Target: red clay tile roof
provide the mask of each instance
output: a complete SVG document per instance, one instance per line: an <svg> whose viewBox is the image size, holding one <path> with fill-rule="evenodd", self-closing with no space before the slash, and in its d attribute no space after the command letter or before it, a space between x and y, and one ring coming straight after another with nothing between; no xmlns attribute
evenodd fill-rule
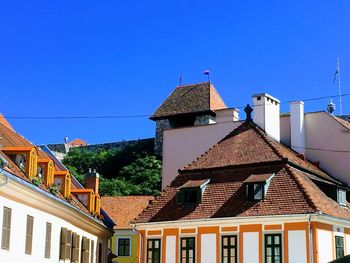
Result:
<svg viewBox="0 0 350 263"><path fill-rule="evenodd" d="M268 180L272 175L271 173L266 173L268 174L253 174L248 177L244 182L245 183L253 183L264 182Z"/></svg>
<svg viewBox="0 0 350 263"><path fill-rule="evenodd" d="M0 145L3 147L21 146L22 147L34 147L34 145L19 134L12 129L11 129L6 125L1 122L0 123L0 137L1 137L0 141Z"/></svg>
<svg viewBox="0 0 350 263"><path fill-rule="evenodd" d="M135 222L138 223L166 221L231 217L260 216L300 214L304 214L320 212L341 218L350 219L350 211L349 204L345 207L340 206L337 202L326 196L319 186L320 183L327 183L327 187L335 190L341 183L311 164L298 158L297 153L270 138L258 127L253 123L246 122L239 127L186 168L178 175L170 185L164 189L158 197L140 215ZM182 185L194 180L206 180L211 179L205 190L200 204L189 206L176 205L176 195ZM271 178L265 198L259 201L247 201L245 183L251 176L266 179L271 174L276 174Z"/></svg>
<svg viewBox="0 0 350 263"><path fill-rule="evenodd" d="M185 183L185 184L180 187L181 188L190 188L199 187L208 182L208 179L205 179L201 180L190 180Z"/></svg>
<svg viewBox="0 0 350 263"><path fill-rule="evenodd" d="M108 213L108 214L116 224L115 229L131 229L131 221L135 219L149 204L154 198L153 196L119 196L115 197L101 197L101 205L102 209Z"/></svg>
<svg viewBox="0 0 350 263"><path fill-rule="evenodd" d="M87 144L87 142L79 138L76 138L76 139L67 143L69 146L86 146Z"/></svg>
<svg viewBox="0 0 350 263"><path fill-rule="evenodd" d="M171 93L161 105L153 114L153 115L149 118L153 120L166 117L173 116L181 114L198 113L202 113L215 110L227 108L226 104L225 104L213 85L209 82L203 82L205 83L191 84L192 85L179 86Z"/></svg>
<svg viewBox="0 0 350 263"><path fill-rule="evenodd" d="M16 132L7 122L5 118L0 114L0 145L4 147L34 147L36 148L39 159L46 159L50 158L45 152L40 149L40 147L36 147L29 141ZM4 170L22 179L27 182L30 182L30 180L20 168L2 151L0 149L0 155L7 161L8 165L4 167ZM71 200L66 200L63 195L62 196L59 192L56 196L64 201L69 203L77 208L81 211L89 215L91 214L89 212L82 203L77 200L73 195ZM43 184L38 187L48 193L50 193L49 189ZM62 170L56 164L55 165L55 170Z"/></svg>
<svg viewBox="0 0 350 263"><path fill-rule="evenodd" d="M307 170L325 179L337 183L341 183L318 168L309 162L303 160L298 157L296 152L271 138L259 127L254 122L245 122L202 155L182 170L184 171L208 169L231 166L254 164L287 160L295 165Z"/></svg>

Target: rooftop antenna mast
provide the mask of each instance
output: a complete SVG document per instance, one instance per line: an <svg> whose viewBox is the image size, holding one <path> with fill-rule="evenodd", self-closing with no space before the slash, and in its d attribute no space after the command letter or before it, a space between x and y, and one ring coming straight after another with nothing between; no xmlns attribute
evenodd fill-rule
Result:
<svg viewBox="0 0 350 263"><path fill-rule="evenodd" d="M337 77L338 81L338 85L339 99L339 103L340 115L344 115L342 113L342 101L341 86L340 69L340 61L338 56L337 58L337 67L335 75L337 75L334 77Z"/></svg>

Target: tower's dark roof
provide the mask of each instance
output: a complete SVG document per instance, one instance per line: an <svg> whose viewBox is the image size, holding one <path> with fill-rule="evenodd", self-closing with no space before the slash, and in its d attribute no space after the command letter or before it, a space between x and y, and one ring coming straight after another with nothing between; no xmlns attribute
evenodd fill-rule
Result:
<svg viewBox="0 0 350 263"><path fill-rule="evenodd" d="M179 86L171 93L161 105L153 114L150 119L154 120L177 115L195 113L202 113L215 110L227 108L226 104L225 104L213 85L209 82L203 82L205 83L191 84L192 85Z"/></svg>

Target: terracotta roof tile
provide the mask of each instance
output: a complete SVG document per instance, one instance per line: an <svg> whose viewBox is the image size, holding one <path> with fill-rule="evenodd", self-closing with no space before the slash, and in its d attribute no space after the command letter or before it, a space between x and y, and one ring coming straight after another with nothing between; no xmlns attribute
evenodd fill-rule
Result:
<svg viewBox="0 0 350 263"><path fill-rule="evenodd" d="M190 180L185 183L185 184L180 187L181 188L188 188L199 187L208 182L208 179L205 179L201 180Z"/></svg>
<svg viewBox="0 0 350 263"><path fill-rule="evenodd" d="M203 82L205 83L191 84L192 85L179 86L171 93L161 105L153 114L150 118L154 120L160 118L172 116L181 114L198 113L206 112L221 109L227 108L227 107L213 85L209 82Z"/></svg>
<svg viewBox="0 0 350 263"><path fill-rule="evenodd" d="M340 182L309 162L303 160L298 157L296 152L271 138L259 127L254 122L245 122L202 155L186 167L182 171L210 169L222 167L242 165L262 163L286 160L323 178L330 181L341 184Z"/></svg>
<svg viewBox="0 0 350 263"><path fill-rule="evenodd" d="M253 123L246 123L240 126L182 171L169 186L164 189L158 197L140 215L135 222L137 223L182 220L233 217L303 214L320 212L342 218L350 219L350 211L349 206L343 207L327 196L318 185L322 183L334 189L343 184L308 162L297 157L297 153L289 149L266 135L263 130L258 127ZM188 206L176 205L176 195L182 186L188 182L207 180L211 180L206 187L200 204ZM245 182L258 178L260 180L269 178L273 174L271 178L265 198L259 201L247 201Z"/></svg>
<svg viewBox="0 0 350 263"><path fill-rule="evenodd" d="M253 216L274 215L300 214L316 212L309 201L293 177L289 175L285 168L281 166L268 166L263 168L244 168L201 172L197 172L178 176L169 187L168 187L152 202L151 206L145 209L138 218L136 222L153 222L178 220L201 219L228 217ZM194 178L210 178L210 182L207 186L202 197L202 203L194 206L182 206L176 204L176 194L179 190L180 185ZM265 199L261 201L247 201L244 181L252 174L264 174L268 171L276 174L271 180Z"/></svg>
<svg viewBox="0 0 350 263"><path fill-rule="evenodd" d="M154 198L153 196L118 196L116 197L101 197L101 205L102 209L108 213L108 214L116 224L115 229L131 229L131 221L135 219L149 204Z"/></svg>
<svg viewBox="0 0 350 263"><path fill-rule="evenodd" d="M75 138L77 139L71 141L67 143L69 146L86 146L87 144L87 142L79 138Z"/></svg>
<svg viewBox="0 0 350 263"><path fill-rule="evenodd" d="M253 183L264 182L268 180L272 175L271 173L266 173L268 174L253 174L248 177L244 182L245 183Z"/></svg>

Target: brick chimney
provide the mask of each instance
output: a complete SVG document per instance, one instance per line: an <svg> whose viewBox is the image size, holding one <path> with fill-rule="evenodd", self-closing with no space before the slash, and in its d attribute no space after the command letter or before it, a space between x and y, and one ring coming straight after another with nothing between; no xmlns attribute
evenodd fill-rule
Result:
<svg viewBox="0 0 350 263"><path fill-rule="evenodd" d="M86 175L86 184L85 188L89 189L93 189L95 194L98 194L99 192L99 175L96 171L96 169L93 169L93 171L90 167L89 170L87 174Z"/></svg>

